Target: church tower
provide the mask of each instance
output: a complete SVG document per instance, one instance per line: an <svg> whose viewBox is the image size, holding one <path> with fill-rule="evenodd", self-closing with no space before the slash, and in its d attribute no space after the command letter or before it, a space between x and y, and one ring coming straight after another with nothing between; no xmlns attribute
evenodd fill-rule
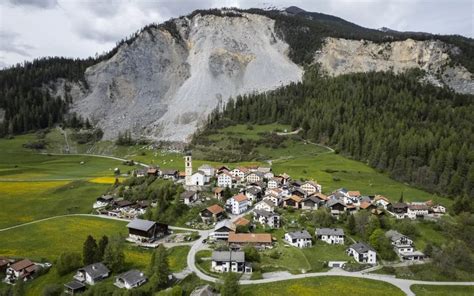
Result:
<svg viewBox="0 0 474 296"><path fill-rule="evenodd" d="M192 157L191 152L187 152L184 158L185 160L185 184L188 185L193 185L192 182L192 161Z"/></svg>

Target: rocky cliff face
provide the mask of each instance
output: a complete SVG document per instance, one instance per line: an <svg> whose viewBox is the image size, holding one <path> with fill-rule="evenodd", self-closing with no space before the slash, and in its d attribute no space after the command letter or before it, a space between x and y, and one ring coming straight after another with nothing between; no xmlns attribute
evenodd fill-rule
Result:
<svg viewBox="0 0 474 296"><path fill-rule="evenodd" d="M393 71L397 73L415 68L425 70L427 75L424 80L439 86L449 86L454 90L461 93L474 93L474 82L471 74L463 66L452 66L450 56L457 54L458 49L439 41L416 41L409 39L402 41L381 43L379 44L368 41L364 41L330 38L326 38L323 48L315 54L315 62L319 63L324 71L328 74L334 76L345 74L358 72L381 71Z"/></svg>
<svg viewBox="0 0 474 296"><path fill-rule="evenodd" d="M181 38L175 38L165 29L154 29L141 33L132 44L122 46L112 58L88 68L85 75L89 86L89 92L85 95L76 97L73 111L90 118L102 128L106 139L115 138L119 131L131 130L135 135L145 135L153 139L173 141L186 141L199 125L215 107L224 105L231 96L258 91L270 90L289 83L301 80L303 71L287 57L288 45L276 36L274 20L260 15L244 14L240 17L223 17L211 15L202 16L198 14L190 19L184 18L174 20Z"/></svg>

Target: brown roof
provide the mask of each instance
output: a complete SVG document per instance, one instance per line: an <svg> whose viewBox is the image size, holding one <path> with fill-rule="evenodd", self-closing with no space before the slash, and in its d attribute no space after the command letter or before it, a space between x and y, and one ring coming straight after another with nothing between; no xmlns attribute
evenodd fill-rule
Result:
<svg viewBox="0 0 474 296"><path fill-rule="evenodd" d="M271 234L265 233L241 233L229 232L228 242L231 243L271 243L272 241Z"/></svg>
<svg viewBox="0 0 474 296"><path fill-rule="evenodd" d="M247 200L249 199L243 194L237 194L239 195L235 195L233 198L235 201L240 202Z"/></svg>
<svg viewBox="0 0 474 296"><path fill-rule="evenodd" d="M390 201L384 196L380 195L376 195L374 199L375 201L382 200L383 200L389 203Z"/></svg>
<svg viewBox="0 0 474 296"><path fill-rule="evenodd" d="M215 193L219 193L223 191L223 189L219 187L215 187L217 188L214 188L213 192Z"/></svg>
<svg viewBox="0 0 474 296"><path fill-rule="evenodd" d="M233 221L234 225L237 226L242 225L240 226L245 226L249 224L250 222L249 220L243 217L241 217Z"/></svg>
<svg viewBox="0 0 474 296"><path fill-rule="evenodd" d="M284 199L285 200L291 199L297 202L300 202L304 199L296 195L293 195Z"/></svg>
<svg viewBox="0 0 474 296"><path fill-rule="evenodd" d="M408 208L412 210L427 210L430 208L425 204L411 204L407 206L409 207Z"/></svg>
<svg viewBox="0 0 474 296"><path fill-rule="evenodd" d="M7 265L11 262L10 261L9 259L4 257L0 257L0 267L2 267Z"/></svg>
<svg viewBox="0 0 474 296"><path fill-rule="evenodd" d="M178 176L181 177L185 177L186 176L186 172L184 171L179 171Z"/></svg>
<svg viewBox="0 0 474 296"><path fill-rule="evenodd" d="M207 210L213 214L218 214L225 211L224 210L221 206L217 205L219 204L214 204L216 205L213 205L207 208Z"/></svg>
<svg viewBox="0 0 474 296"><path fill-rule="evenodd" d="M28 259L24 259L15 263L10 266L14 271L20 271L26 268L32 266L30 265L34 265L35 264Z"/></svg>
<svg viewBox="0 0 474 296"><path fill-rule="evenodd" d="M361 196L361 195L360 191L348 191L348 195L352 197L357 197Z"/></svg>
<svg viewBox="0 0 474 296"><path fill-rule="evenodd" d="M360 208L365 209L366 209L372 205L370 202L364 201L360 203Z"/></svg>
<svg viewBox="0 0 474 296"><path fill-rule="evenodd" d="M319 198L322 200L326 200L328 199L327 195L326 195L322 193L315 193L311 195Z"/></svg>

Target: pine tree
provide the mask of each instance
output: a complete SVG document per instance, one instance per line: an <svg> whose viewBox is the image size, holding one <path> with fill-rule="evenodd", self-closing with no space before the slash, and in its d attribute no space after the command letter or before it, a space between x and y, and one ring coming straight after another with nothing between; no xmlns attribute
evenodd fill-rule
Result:
<svg viewBox="0 0 474 296"><path fill-rule="evenodd" d="M123 243L120 237L113 237L107 245L104 252L103 261L109 268L113 272L119 272L123 269L125 261L125 257Z"/></svg>
<svg viewBox="0 0 474 296"><path fill-rule="evenodd" d="M84 265L89 265L95 263L95 261L97 257L97 251L98 247L95 239L90 235L89 234L83 246L83 257L82 255Z"/></svg>
<svg viewBox="0 0 474 296"><path fill-rule="evenodd" d="M156 278L155 284L153 288L155 291L166 286L168 284L170 272L169 268L168 257L168 253L165 247L161 243L153 254L152 258L153 260L151 269L153 274Z"/></svg>
<svg viewBox="0 0 474 296"><path fill-rule="evenodd" d="M354 215L350 214L347 221L347 226L350 234L353 235L356 233L356 225Z"/></svg>
<svg viewBox="0 0 474 296"><path fill-rule="evenodd" d="M105 258L104 257L105 251L109 241L108 237L104 235L99 242L97 252L97 256L96 260L100 262L101 261Z"/></svg>
<svg viewBox="0 0 474 296"><path fill-rule="evenodd" d="M235 274L230 272L224 274L221 279L222 283L220 288L220 292L222 296L236 296L240 295L240 288L238 280L238 276Z"/></svg>

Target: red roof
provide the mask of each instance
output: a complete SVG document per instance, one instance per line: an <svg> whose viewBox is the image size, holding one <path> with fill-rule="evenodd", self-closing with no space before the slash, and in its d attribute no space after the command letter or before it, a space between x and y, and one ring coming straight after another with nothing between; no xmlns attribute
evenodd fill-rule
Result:
<svg viewBox="0 0 474 296"><path fill-rule="evenodd" d="M233 222L235 226L239 226L240 225L244 226L249 224L250 222L249 220L243 217L241 217L237 219Z"/></svg>
<svg viewBox="0 0 474 296"><path fill-rule="evenodd" d="M10 266L14 271L20 271L29 267L35 264L28 259L24 259L15 263Z"/></svg>
<svg viewBox="0 0 474 296"><path fill-rule="evenodd" d="M225 211L224 210L221 206L217 205L219 204L214 204L216 205L213 205L207 208L207 210L213 214L218 214Z"/></svg>
<svg viewBox="0 0 474 296"><path fill-rule="evenodd" d="M229 232L228 242L231 243L266 243L271 244L272 242L271 234L265 233L241 233Z"/></svg>
<svg viewBox="0 0 474 296"><path fill-rule="evenodd" d="M239 195L235 195L233 198L234 200L238 202L242 202L248 200L248 198L243 194L237 194Z"/></svg>

